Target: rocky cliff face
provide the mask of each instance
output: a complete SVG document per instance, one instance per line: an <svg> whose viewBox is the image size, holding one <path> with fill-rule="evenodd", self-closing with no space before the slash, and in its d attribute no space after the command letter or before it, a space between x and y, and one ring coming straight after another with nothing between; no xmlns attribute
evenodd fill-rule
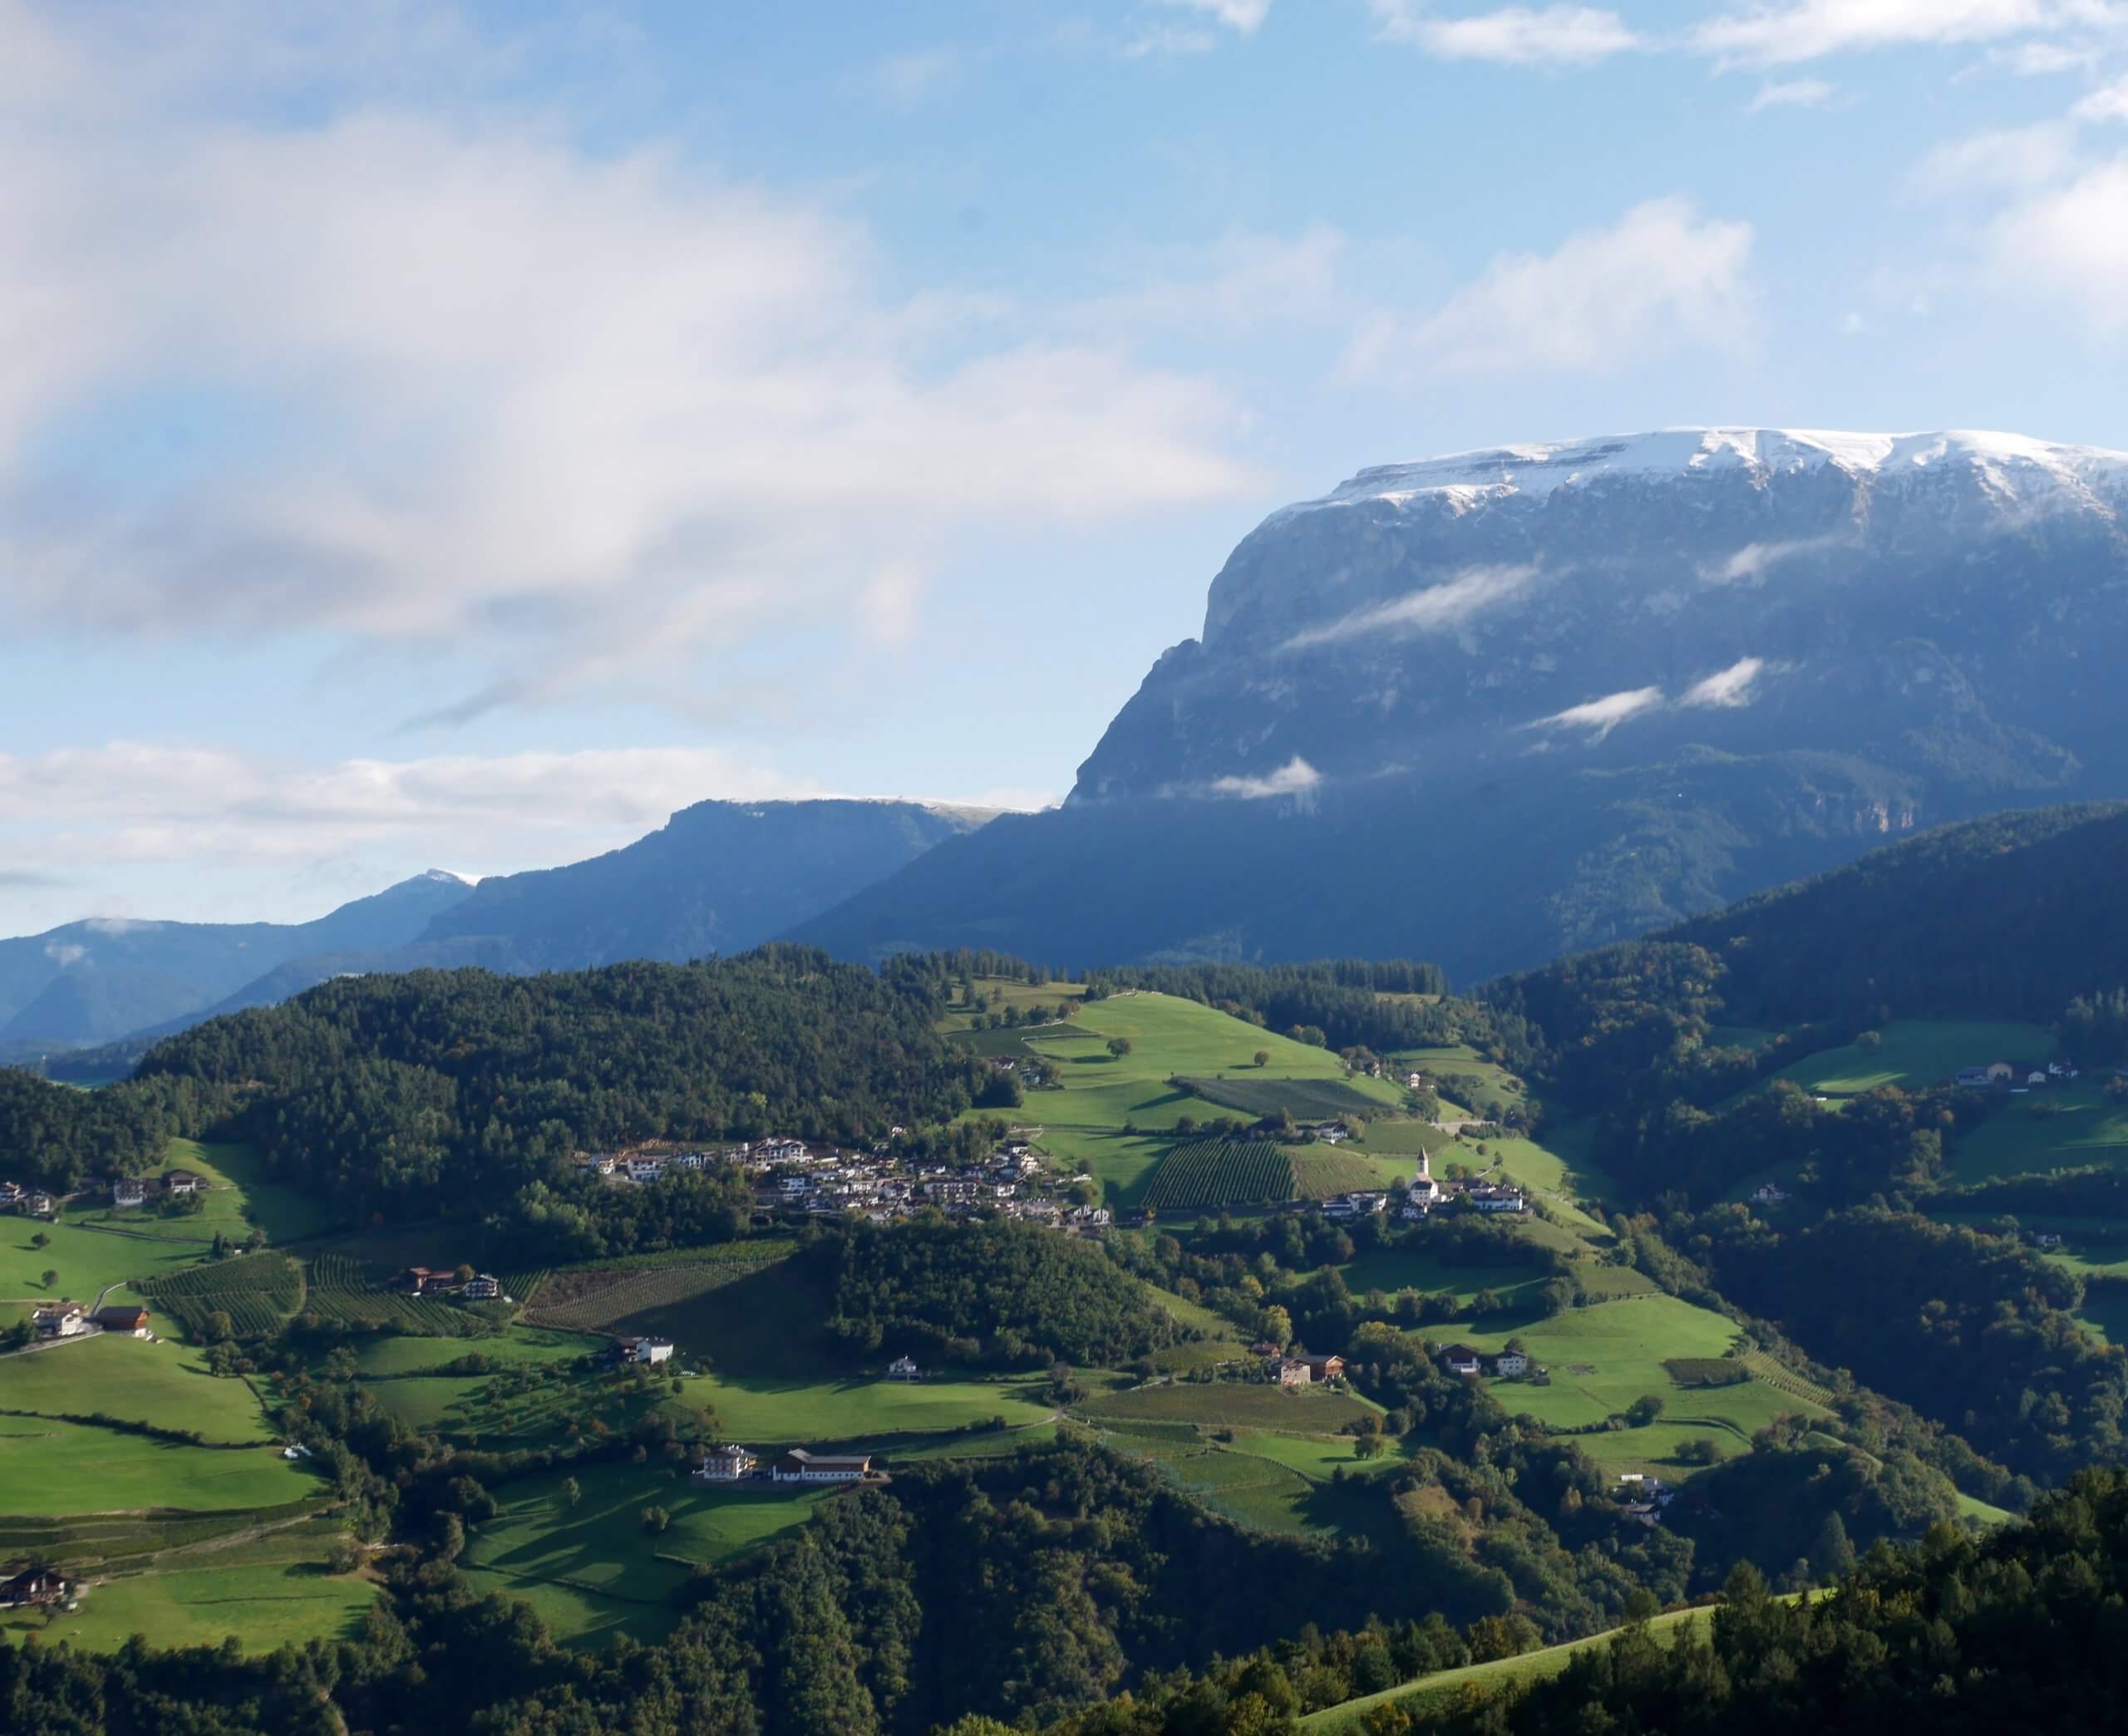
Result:
<svg viewBox="0 0 2128 1736"><path fill-rule="evenodd" d="M1437 957L1468 976L1669 922L1937 821L2076 794L2128 794L2128 705L2115 671L2128 655L2128 455L1973 432L1886 435L1698 429L1479 453L1367 470L1325 497L1280 509L1243 541L1211 585L1203 635L1164 654L1084 764L1063 816L1015 826L929 857L810 933L852 950L984 938L1058 961L1163 954L1286 957L1345 949ZM1133 886L1132 911L1075 912L1071 892L998 857L1018 848ZM1184 838L1242 838L1288 888L1237 884L1215 895ZM970 885L933 884L965 860Z"/></svg>
<svg viewBox="0 0 2128 1736"><path fill-rule="evenodd" d="M1164 656L1083 766L1073 797L1287 794L1328 779L1431 779L1480 763L1505 768L1549 755L1591 765L1631 764L1692 744L1736 753L1806 750L1862 754L1971 787L2052 788L2090 755L2112 755L2111 664L2128 628L2128 457L1993 435L1863 435L1693 430L1480 454L1367 470L1323 499L1281 509L1242 543L1211 586L1204 636Z"/></svg>

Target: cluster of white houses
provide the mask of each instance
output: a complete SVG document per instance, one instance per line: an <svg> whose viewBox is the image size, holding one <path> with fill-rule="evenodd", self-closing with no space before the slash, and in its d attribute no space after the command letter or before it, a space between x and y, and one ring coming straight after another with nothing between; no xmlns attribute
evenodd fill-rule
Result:
<svg viewBox="0 0 2128 1736"><path fill-rule="evenodd" d="M885 1140L864 1151L830 1147L815 1148L796 1138L781 1138L710 1148L590 1155L581 1160L588 1168L619 1185L647 1185L672 1173L735 1167L753 1179L756 1209L772 1216L860 1216L884 1224L927 1207L961 1217L982 1210L1078 1233L1097 1234L1109 1227L1112 1216L1106 1207L1080 1205L1062 1197L1060 1190L1091 1177L1057 1178L1024 1138L1003 1143L981 1163L962 1166L905 1159Z"/></svg>
<svg viewBox="0 0 2128 1736"><path fill-rule="evenodd" d="M1392 1212L1405 1222L1421 1221L1436 1211L1460 1202L1465 1207L1485 1213L1523 1213L1529 1208L1522 1190L1512 1183L1480 1180L1461 1183L1438 1180L1431 1175L1429 1158L1421 1152L1417 1173L1406 1184L1400 1200L1392 1191L1365 1190L1337 1194L1319 1202L1319 1208L1325 1219L1347 1220Z"/></svg>
<svg viewBox="0 0 2128 1736"><path fill-rule="evenodd" d="M206 1191L207 1181L196 1173L178 1168L160 1176L118 1177L86 1190L89 1196L100 1198L107 1194L111 1207L125 1210L140 1208L160 1198L187 1198ZM56 1218L65 1196L9 1180L0 1180L0 1212L50 1220Z"/></svg>
<svg viewBox="0 0 2128 1736"><path fill-rule="evenodd" d="M0 1212L47 1219L57 1217L58 1202L55 1196L47 1191L30 1188L10 1180L0 1182Z"/></svg>

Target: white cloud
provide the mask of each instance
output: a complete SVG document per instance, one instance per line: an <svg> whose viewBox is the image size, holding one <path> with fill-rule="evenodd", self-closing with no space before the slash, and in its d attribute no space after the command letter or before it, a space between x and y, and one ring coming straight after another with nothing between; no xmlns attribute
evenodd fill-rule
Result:
<svg viewBox="0 0 2128 1736"><path fill-rule="evenodd" d="M1150 331L1239 335L1272 324L1318 323L1351 317L1352 309L1342 272L1348 243L1335 227L1318 224L1289 237L1234 229L1209 244L1133 257L1127 263L1128 288L1085 300L1069 311L1079 330L1115 342Z"/></svg>
<svg viewBox="0 0 2128 1736"><path fill-rule="evenodd" d="M1988 51L1988 63L1999 66L2019 77L2047 76L2089 68L2096 58L2096 51L2088 47L2073 47L2047 41L2034 41Z"/></svg>
<svg viewBox="0 0 2128 1736"><path fill-rule="evenodd" d="M1682 348L1736 349L1748 345L1756 332L1755 298L1748 274L1754 237L1750 224L1699 218L1688 201L1672 198L1652 200L1628 210L1614 226L1573 235L1552 253L1503 255L1436 311L1413 323L1382 322L1356 346L1347 365L1358 371L1401 355L1424 368L1454 372L1489 372L1534 369L1608 373L1661 352Z"/></svg>
<svg viewBox="0 0 2128 1736"><path fill-rule="evenodd" d="M1677 702L1681 706L1728 709L1746 706L1755 696L1755 683L1768 666L1763 659L1748 656L1727 668L1702 679L1690 687Z"/></svg>
<svg viewBox="0 0 2128 1736"><path fill-rule="evenodd" d="M1313 792L1322 782L1322 775L1301 756L1295 755L1279 769L1265 776L1227 776L1214 780L1209 787L1214 794L1247 799L1260 799L1283 796L1304 796Z"/></svg>
<svg viewBox="0 0 2128 1736"><path fill-rule="evenodd" d="M1520 65L1587 65L1646 44L1614 12L1582 6L1558 4L1539 9L1515 5L1482 13L1453 17L1437 17L1422 0L1368 0L1382 40L1413 45L1437 57Z"/></svg>
<svg viewBox="0 0 2128 1736"><path fill-rule="evenodd" d="M1348 615L1334 622L1302 632L1285 642L1282 650L1299 650L1377 633L1421 633L1451 631L1461 627L1480 612L1509 601L1529 588L1540 575L1538 567L1525 564L1475 567L1461 570L1452 578Z"/></svg>
<svg viewBox="0 0 2128 1736"><path fill-rule="evenodd" d="M0 603L22 624L168 633L327 632L480 647L499 666L481 691L438 706L439 718L598 686L646 696L698 687L702 660L783 628L899 619L855 604L884 570L936 565L977 534L1036 535L1243 492L1249 477L1227 450L1240 419L1224 390L1204 380L1140 364L1125 346L1072 337L1071 319L885 288L865 229L830 209L705 174L662 150L582 150L549 111L524 111L498 94L442 109L408 100L390 69L316 96L313 61L277 59L282 12L254 7L166 15L213 21L145 60L109 10L0 3L0 329L38 332L0 368ZM54 479L43 435L58 425L124 413L130 401L199 402L213 460L150 479L87 464ZM242 58L261 101L219 101L222 50Z"/></svg>
<svg viewBox="0 0 2128 1736"><path fill-rule="evenodd" d="M2087 96L2076 104L2072 112L2076 120L2088 123L2128 122L2128 77L2125 77Z"/></svg>
<svg viewBox="0 0 2128 1736"><path fill-rule="evenodd" d="M1183 7L1209 17L1220 24L1244 34L1252 33L1263 24L1271 8L1273 0L1161 0L1165 5Z"/></svg>
<svg viewBox="0 0 2128 1736"><path fill-rule="evenodd" d="M2004 289L2022 294L2035 289L2081 307L2091 327L2108 335L2128 330L2128 155L2089 168L2067 184L2047 191L2002 214L1992 229L1993 273Z"/></svg>
<svg viewBox="0 0 2128 1736"><path fill-rule="evenodd" d="M1747 107L1747 111L1754 113L1776 107L1818 107L1828 103L1835 94L1834 87L1825 81L1811 78L1764 82Z"/></svg>
<svg viewBox="0 0 2128 1736"><path fill-rule="evenodd" d="M45 956L64 969L78 961L86 956L86 949L78 944L65 943L54 941L47 942L42 950Z"/></svg>
<svg viewBox="0 0 2128 1736"><path fill-rule="evenodd" d="M1754 5L1703 22L1691 35L1692 46L1726 61L1756 65L1788 64L1850 52L1914 45L1961 45L2086 27L2110 27L2121 22L2121 10L2108 0L1798 0L1798 3Z"/></svg>
<svg viewBox="0 0 2128 1736"><path fill-rule="evenodd" d="M2044 122L2027 126L1986 131L1943 142L1932 149L1913 174L1914 184L1921 191L1935 194L1963 193L1976 189L2015 189L2040 184L2058 179L2073 165L2076 157L2074 130L2062 122Z"/></svg>
<svg viewBox="0 0 2128 1736"><path fill-rule="evenodd" d="M1662 707L1665 698L1661 687L1650 686L1613 693L1564 710L1529 724L1525 728L1582 729L1592 731L1595 739L1600 741L1623 722Z"/></svg>

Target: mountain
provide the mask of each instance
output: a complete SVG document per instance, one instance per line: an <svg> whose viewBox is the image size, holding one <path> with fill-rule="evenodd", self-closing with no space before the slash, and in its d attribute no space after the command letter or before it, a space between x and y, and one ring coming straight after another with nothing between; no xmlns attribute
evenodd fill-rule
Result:
<svg viewBox="0 0 2128 1736"><path fill-rule="evenodd" d="M29 1055L105 1042L158 1024L201 1015L256 979L306 956L378 952L403 946L416 938L435 917L468 895L471 886L456 875L433 869L303 924L214 924L92 917L31 937L0 941L0 1055Z"/></svg>
<svg viewBox="0 0 2128 1736"><path fill-rule="evenodd" d="M1280 509L1241 543L1211 584L1203 634L1164 653L1084 763L1067 804L955 841L793 933L850 957L909 946L988 945L1058 963L1202 957L1429 957L1467 979L1680 921L1773 883L1831 868L1892 837L2007 807L2128 793L2128 717L2111 671L2128 651L2128 455L1995 434L1864 435L1751 430L1686 430L1473 453L1367 470L1323 498Z"/></svg>
<svg viewBox="0 0 2128 1736"><path fill-rule="evenodd" d="M419 937L424 947L480 944L494 967L527 971L583 968L632 958L676 961L743 952L882 878L939 844L984 826L993 811L896 801L818 800L745 804L709 800L678 811L663 829L624 848L571 866L485 879L470 897L437 913Z"/></svg>

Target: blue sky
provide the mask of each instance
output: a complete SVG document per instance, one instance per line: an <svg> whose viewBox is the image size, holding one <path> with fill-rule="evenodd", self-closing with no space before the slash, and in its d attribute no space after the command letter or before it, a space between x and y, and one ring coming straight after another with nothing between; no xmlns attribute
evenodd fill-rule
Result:
<svg viewBox="0 0 2128 1736"><path fill-rule="evenodd" d="M1480 445L1679 424L1994 429L2128 448L2128 4L2120 0L1775 0L1775 4L1491 7L1466 0L1152 0L574 7L0 2L0 933L87 916L300 918L431 864L485 873L575 858L633 837L689 799L836 793L1034 802L1054 798L1158 652L1198 628L1206 583L1263 514L1372 464Z"/></svg>

